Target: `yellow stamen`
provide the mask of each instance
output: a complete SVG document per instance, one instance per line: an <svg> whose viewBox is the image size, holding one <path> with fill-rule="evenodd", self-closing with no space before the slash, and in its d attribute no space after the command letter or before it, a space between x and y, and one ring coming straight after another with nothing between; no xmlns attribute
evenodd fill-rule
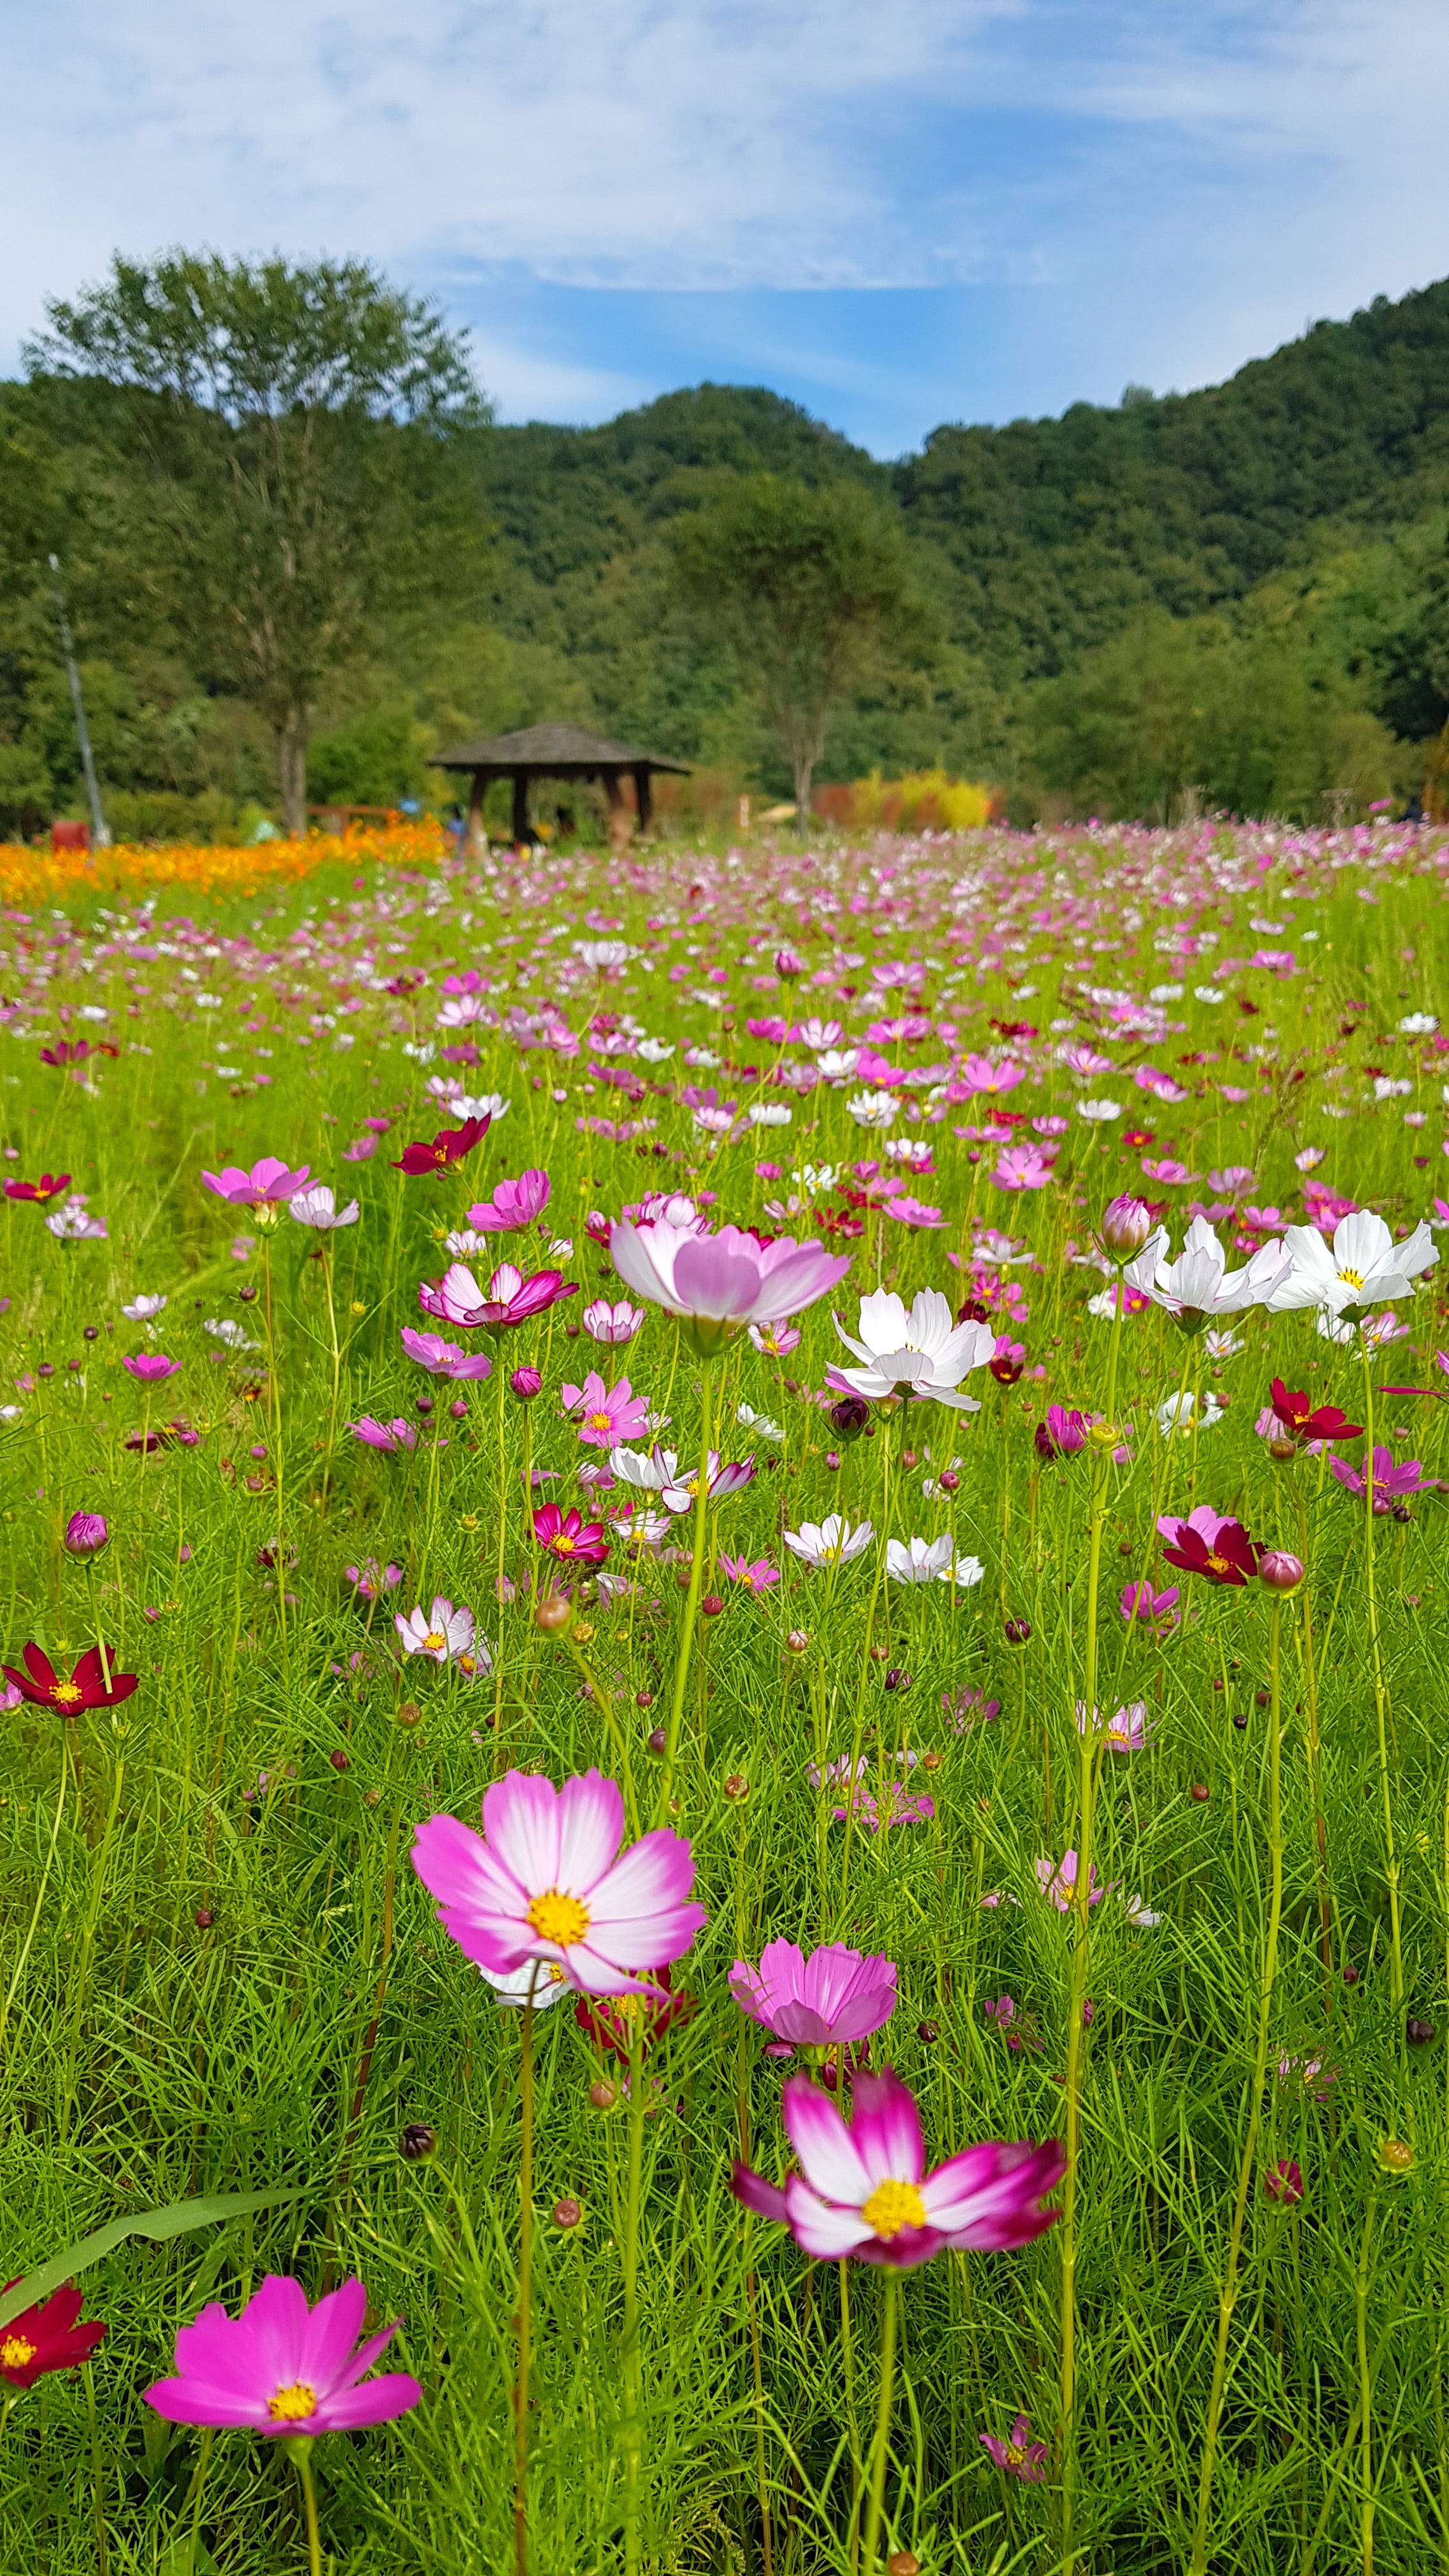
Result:
<svg viewBox="0 0 1449 2576"><path fill-rule="evenodd" d="M435 1652L445 1650L447 1643L446 1633L438 1630L431 1630L423 1642L426 1650Z"/></svg>
<svg viewBox="0 0 1449 2576"><path fill-rule="evenodd" d="M317 2400L313 2388L305 2383L297 2382L278 2389L268 2402L268 2413L275 2422L290 2422L308 2419L316 2412Z"/></svg>
<svg viewBox="0 0 1449 2576"><path fill-rule="evenodd" d="M1363 1273L1351 1267L1341 1267L1337 1274L1340 1281L1358 1291L1362 1290L1364 1283Z"/></svg>
<svg viewBox="0 0 1449 2576"><path fill-rule="evenodd" d="M554 1551L561 1555L571 1555L575 1550L575 1540L565 1532L560 1532L554 1537L552 1544Z"/></svg>
<svg viewBox="0 0 1449 2576"><path fill-rule="evenodd" d="M611 1416L606 1412L597 1412L588 1417L587 1427L598 1430L612 1430Z"/></svg>
<svg viewBox="0 0 1449 2576"><path fill-rule="evenodd" d="M67 1705L79 1702L83 1696L80 1689L73 1681L57 1682L52 1695L56 1703Z"/></svg>
<svg viewBox="0 0 1449 2576"><path fill-rule="evenodd" d="M1207 1559L1208 1568L1213 1572L1221 1575L1230 1570L1226 1558L1215 1551L1211 1551Z"/></svg>
<svg viewBox="0 0 1449 2576"><path fill-rule="evenodd" d="M1026 2454L1024 2446L1008 2442L1004 2446L1007 2463L1012 2466L1018 2466L1024 2461Z"/></svg>
<svg viewBox="0 0 1449 2576"><path fill-rule="evenodd" d="M879 2238L889 2242L907 2227L924 2227L928 2221L925 2206L919 2190L913 2183L888 2178L879 2183L863 2205L862 2215Z"/></svg>
<svg viewBox="0 0 1449 2576"><path fill-rule="evenodd" d="M537 1896L528 1907L527 1920L541 1939L565 1947L581 1941L589 1929L590 1918L587 1909L573 1896L555 1889Z"/></svg>
<svg viewBox="0 0 1449 2576"><path fill-rule="evenodd" d="M23 2337L13 2333L7 2335L0 2345L0 2369L9 2371L25 2368L35 2357L38 2348Z"/></svg>

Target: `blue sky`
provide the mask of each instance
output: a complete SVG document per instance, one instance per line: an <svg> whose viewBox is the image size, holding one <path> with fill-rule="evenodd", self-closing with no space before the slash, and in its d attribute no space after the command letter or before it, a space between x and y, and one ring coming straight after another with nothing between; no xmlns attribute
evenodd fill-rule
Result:
<svg viewBox="0 0 1449 2576"><path fill-rule="evenodd" d="M1160 390L1214 381L1323 316L1449 274L1449 163L1435 129L1449 77L1449 9L1429 0L729 0L283 0L4 0L8 163L0 263L0 366L11 370L45 300L101 273L114 247L142 256L167 245L364 254L471 326L479 375L502 417L592 421L701 377L771 384L884 456L908 451L942 420L1003 420L1118 397L1129 379Z"/></svg>

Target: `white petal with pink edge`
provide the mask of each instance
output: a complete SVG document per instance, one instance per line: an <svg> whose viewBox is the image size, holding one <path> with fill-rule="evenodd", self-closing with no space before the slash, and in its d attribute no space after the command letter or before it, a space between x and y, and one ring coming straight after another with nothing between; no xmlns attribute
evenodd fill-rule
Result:
<svg viewBox="0 0 1449 2576"><path fill-rule="evenodd" d="M624 1821L623 1799L617 1784L593 1770L564 1781L559 1800L560 1841L557 1884L564 1889L583 1898L612 1867L622 1837Z"/></svg>
<svg viewBox="0 0 1449 2576"><path fill-rule="evenodd" d="M789 2139L811 2189L831 2200L852 2205L858 2211L872 2190L872 2179L839 2112L823 2093L805 2078L793 2078L784 2086L783 2117Z"/></svg>
<svg viewBox="0 0 1449 2576"><path fill-rule="evenodd" d="M483 1821L486 1838L504 1867L511 1871L530 1897L558 1887L561 1832L559 1796L550 1779L511 1770L484 1793Z"/></svg>

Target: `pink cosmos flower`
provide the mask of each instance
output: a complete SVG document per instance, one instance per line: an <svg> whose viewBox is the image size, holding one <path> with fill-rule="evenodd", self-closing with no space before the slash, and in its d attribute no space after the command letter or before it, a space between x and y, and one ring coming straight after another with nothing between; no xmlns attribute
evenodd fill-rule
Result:
<svg viewBox="0 0 1449 2576"><path fill-rule="evenodd" d="M360 1566L350 1565L344 1569L347 1578L362 1599L372 1600L380 1597L385 1590L393 1588L400 1582L403 1570L401 1566L389 1563L383 1567L377 1559L367 1559Z"/></svg>
<svg viewBox="0 0 1449 2576"><path fill-rule="evenodd" d="M486 1296L468 1267L455 1261L438 1283L421 1282L418 1293L423 1310L437 1319L463 1329L508 1329L522 1324L562 1299L580 1292L576 1282L565 1283L561 1272L552 1268L526 1278L516 1266L505 1262L491 1275Z"/></svg>
<svg viewBox="0 0 1449 2576"><path fill-rule="evenodd" d="M601 1564L610 1552L602 1523L584 1521L575 1509L564 1515L556 1504L547 1503L533 1513L533 1535L539 1545L560 1561L588 1565Z"/></svg>
<svg viewBox="0 0 1449 2576"><path fill-rule="evenodd" d="M1052 1165L1039 1146L1028 1144L1004 1146L990 1176L996 1187L1008 1192L1042 1189L1051 1183L1054 1177Z"/></svg>
<svg viewBox="0 0 1449 2576"><path fill-rule="evenodd" d="M866 1956L839 1944L820 1945L806 1959L794 1943L778 1939L764 1947L758 1970L737 1959L729 1975L729 1990L742 2011L788 2045L831 2046L860 2040L885 2025L898 2000L896 1963L882 1956Z"/></svg>
<svg viewBox="0 0 1449 2576"><path fill-rule="evenodd" d="M416 1446L417 1427L400 1416L385 1425L373 1417L363 1416L356 1422L347 1424L347 1428L366 1445L388 1453L395 1453L401 1449L411 1450Z"/></svg>
<svg viewBox="0 0 1449 2576"><path fill-rule="evenodd" d="M470 1355L441 1336L404 1327L401 1331L401 1340L405 1354L433 1375L453 1381L483 1381L492 1374L492 1362L486 1354Z"/></svg>
<svg viewBox="0 0 1449 2576"><path fill-rule="evenodd" d="M1095 1713L1095 1730L1104 1749L1114 1753L1124 1753L1142 1750L1154 1730L1145 1701L1137 1701L1120 1706L1111 1718L1104 1718L1100 1710ZM1077 1701L1076 1718L1079 1733L1087 1733L1086 1703Z"/></svg>
<svg viewBox="0 0 1449 2576"><path fill-rule="evenodd" d="M371 1135L366 1135L358 1139L353 1140L342 1150L342 1158L352 1163L362 1162L373 1158L377 1151L378 1137Z"/></svg>
<svg viewBox="0 0 1449 2576"><path fill-rule="evenodd" d="M720 1569L730 1581L741 1585L758 1596L780 1581L780 1572L767 1560L748 1561L745 1556L733 1557L721 1553L718 1559Z"/></svg>
<svg viewBox="0 0 1449 2576"><path fill-rule="evenodd" d="M591 1370L582 1387L565 1382L560 1392L566 1415L581 1417L577 1423L579 1441L585 1445L607 1449L638 1436L648 1429L649 1407L646 1400L633 1394L629 1377L622 1378L614 1387L606 1389L602 1376Z"/></svg>
<svg viewBox="0 0 1449 2576"><path fill-rule="evenodd" d="M1048 1859L1038 1859L1034 1866L1037 1883L1042 1892L1059 1911L1068 1912L1075 1904L1080 1856L1075 1849L1067 1849L1059 1865ZM1089 1869L1088 1904L1100 1903L1107 1890L1098 1883L1096 1868L1093 1863Z"/></svg>
<svg viewBox="0 0 1449 2576"><path fill-rule="evenodd" d="M786 1235L763 1247L755 1235L731 1225L709 1235L661 1219L637 1226L625 1221L611 1227L610 1255L625 1286L688 1324L702 1353L714 1354L741 1325L770 1323L801 1311L836 1286L851 1264L849 1255L831 1256L816 1239L801 1244Z"/></svg>
<svg viewBox="0 0 1449 2576"><path fill-rule="evenodd" d="M1161 1185L1182 1187L1195 1185L1203 1176L1191 1171L1179 1161L1168 1159L1153 1161L1143 1160L1142 1169L1145 1176Z"/></svg>
<svg viewBox="0 0 1449 2576"><path fill-rule="evenodd" d="M474 1645L476 1624L473 1612L465 1605L455 1606L449 1598L435 1596L426 1615L420 1605L408 1614L394 1613L394 1622L405 1656L422 1655L440 1665L469 1653Z"/></svg>
<svg viewBox="0 0 1449 2576"><path fill-rule="evenodd" d="M941 1693L942 1708L957 1734L965 1732L973 1725L993 1722L1000 1713L1000 1700L988 1698L981 1689L960 1685L953 1694L949 1689Z"/></svg>
<svg viewBox="0 0 1449 2576"><path fill-rule="evenodd" d="M1015 1999L1004 1992L998 1999L985 2005L986 2017L996 2025L1012 2054L1021 2055L1027 2048L1039 2051L1042 2045L1021 2016Z"/></svg>
<svg viewBox="0 0 1449 2576"><path fill-rule="evenodd" d="M142 1353L123 1356L123 1366L133 1377L146 1384L162 1382L180 1371L182 1363L162 1353Z"/></svg>
<svg viewBox="0 0 1449 2576"><path fill-rule="evenodd" d="M1120 1596L1120 1614L1129 1625L1138 1624L1163 1633L1179 1625L1178 1603L1180 1598L1180 1588L1172 1585L1159 1592L1154 1590L1150 1580L1143 1578L1128 1584Z"/></svg>
<svg viewBox="0 0 1449 2576"><path fill-rule="evenodd" d="M1376 1516L1388 1514L1419 1492L1443 1489L1443 1480L1425 1477L1421 1462L1412 1459L1397 1465L1388 1446L1375 1445L1372 1452L1371 1477L1373 1488L1373 1510ZM1365 1497L1365 1474L1332 1454L1328 1461L1329 1471L1346 1490L1360 1500Z"/></svg>
<svg viewBox="0 0 1449 2576"><path fill-rule="evenodd" d="M1060 1456L1076 1454L1086 1446L1090 1429L1097 1417L1089 1417L1079 1410L1053 1405L1048 1408L1046 1419L1037 1425L1033 1438L1037 1455L1045 1462Z"/></svg>
<svg viewBox="0 0 1449 2576"><path fill-rule="evenodd" d="M1030 2482L1038 2482L1046 2478L1047 2446L1040 2440L1032 2441L1030 2418L1018 2413L1007 2440L983 2432L978 2438L998 2467L1008 2474Z"/></svg>
<svg viewBox="0 0 1449 2576"><path fill-rule="evenodd" d="M582 1311L580 1319L584 1330L591 1339L608 1346L617 1346L628 1343L641 1329L645 1320L644 1309L635 1307L627 1300L612 1302L605 1299L595 1299Z"/></svg>
<svg viewBox="0 0 1449 2576"><path fill-rule="evenodd" d="M467 1223L480 1234L507 1233L521 1230L540 1216L550 1199L551 1183L548 1172L531 1167L522 1173L517 1181L503 1179L497 1183L491 1200L475 1204L468 1210Z"/></svg>
<svg viewBox="0 0 1449 2576"><path fill-rule="evenodd" d="M1043 2234L1059 2213L1040 2204L1061 2178L1066 2164L1061 2145L987 2142L968 2149L928 2173L919 2114L911 2090L887 2067L878 2077L863 2070L854 2079L852 2124L811 2080L797 2076L786 2081L782 2109L788 2138L802 2169L781 2190L740 2164L733 2170L732 2189L745 2206L759 2215L788 2226L797 2243L814 2259L851 2259L903 2268L916 2267L944 2249L1012 2250Z"/></svg>
<svg viewBox="0 0 1449 2576"><path fill-rule="evenodd" d="M490 1973L509 1973L532 1961L559 1966L576 1989L597 1994L627 1993L648 1971L671 1963L688 1949L706 1920L703 1907L687 1901L695 1877L690 1842L666 1829L649 1832L620 1857L625 1809L618 1785L593 1770L566 1780L561 1791L541 1776L511 1771L483 1795L481 1836L450 1815L436 1814L418 1828L412 1855L414 1869L439 1904L439 1920L467 1957Z"/></svg>
<svg viewBox="0 0 1449 2576"><path fill-rule="evenodd" d="M920 1201L912 1195L903 1194L886 1198L884 1203L886 1215L893 1220L916 1229L932 1229L945 1225L947 1220L943 1212Z"/></svg>
<svg viewBox="0 0 1449 2576"><path fill-rule="evenodd" d="M1008 1058L997 1063L978 1053L967 1054L957 1068L955 1083L962 1086L961 1097L1001 1095L1015 1087L1025 1078L1025 1067Z"/></svg>
<svg viewBox="0 0 1449 2576"><path fill-rule="evenodd" d="M249 2428L269 2438L314 2437L330 2431L353 2431L396 2418L420 2402L423 2390L409 2373L388 2373L364 2385L364 2378L398 2329L395 2321L358 2346L368 2297L361 2279L350 2280L310 2308L301 2284L289 2276L268 2275L235 2320L220 2302L210 2304L176 2337L177 2376L159 2381L144 2392L145 2401L161 2416L175 2423Z"/></svg>
<svg viewBox="0 0 1449 2576"><path fill-rule="evenodd" d="M843 1806L832 1808L832 1821L844 1822L850 1812L858 1824L873 1835L895 1826L907 1826L933 1821L936 1812L933 1799L929 1795L911 1796L902 1780L886 1780L876 1792L859 1783L848 1788L849 1808Z"/></svg>
<svg viewBox="0 0 1449 2576"><path fill-rule="evenodd" d="M1209 1505L1196 1506L1188 1517L1159 1516L1157 1530L1167 1544L1163 1551L1166 1562L1216 1583L1239 1588L1256 1576L1260 1552L1238 1520L1217 1514Z"/></svg>
<svg viewBox="0 0 1449 2576"><path fill-rule="evenodd" d="M276 1206L298 1194L305 1186L310 1176L310 1166L293 1170L277 1158L263 1157L248 1171L241 1167L225 1166L219 1174L203 1170L202 1181L207 1187L229 1204L257 1208Z"/></svg>
<svg viewBox="0 0 1449 2576"><path fill-rule="evenodd" d="M747 1327L748 1337L753 1347L763 1355L775 1358L785 1358L799 1346L801 1335L799 1329L791 1321L783 1321L764 1326L752 1324Z"/></svg>

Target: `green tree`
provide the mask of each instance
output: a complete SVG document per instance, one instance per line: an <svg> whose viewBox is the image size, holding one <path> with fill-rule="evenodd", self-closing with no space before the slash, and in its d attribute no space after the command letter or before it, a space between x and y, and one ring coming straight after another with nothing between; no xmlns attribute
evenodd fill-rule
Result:
<svg viewBox="0 0 1449 2576"><path fill-rule="evenodd" d="M888 644L901 640L919 615L899 526L866 491L851 484L816 486L763 472L739 478L708 507L681 520L673 534L679 576L688 599L711 617L721 614L734 633L743 662L757 677L764 713L780 738L790 766L801 827L808 823L812 779L831 717Z"/></svg>
<svg viewBox="0 0 1449 2576"><path fill-rule="evenodd" d="M107 282L47 306L50 330L26 351L33 376L100 379L124 392L119 438L142 481L146 540L172 621L211 682L245 697L270 726L287 829L305 830L307 745L322 695L376 643L378 626L466 598L479 577L486 534L472 433L489 417L472 378L464 342L428 303L398 292L362 262L295 267L278 257L256 264L174 252L145 267L116 257Z"/></svg>

